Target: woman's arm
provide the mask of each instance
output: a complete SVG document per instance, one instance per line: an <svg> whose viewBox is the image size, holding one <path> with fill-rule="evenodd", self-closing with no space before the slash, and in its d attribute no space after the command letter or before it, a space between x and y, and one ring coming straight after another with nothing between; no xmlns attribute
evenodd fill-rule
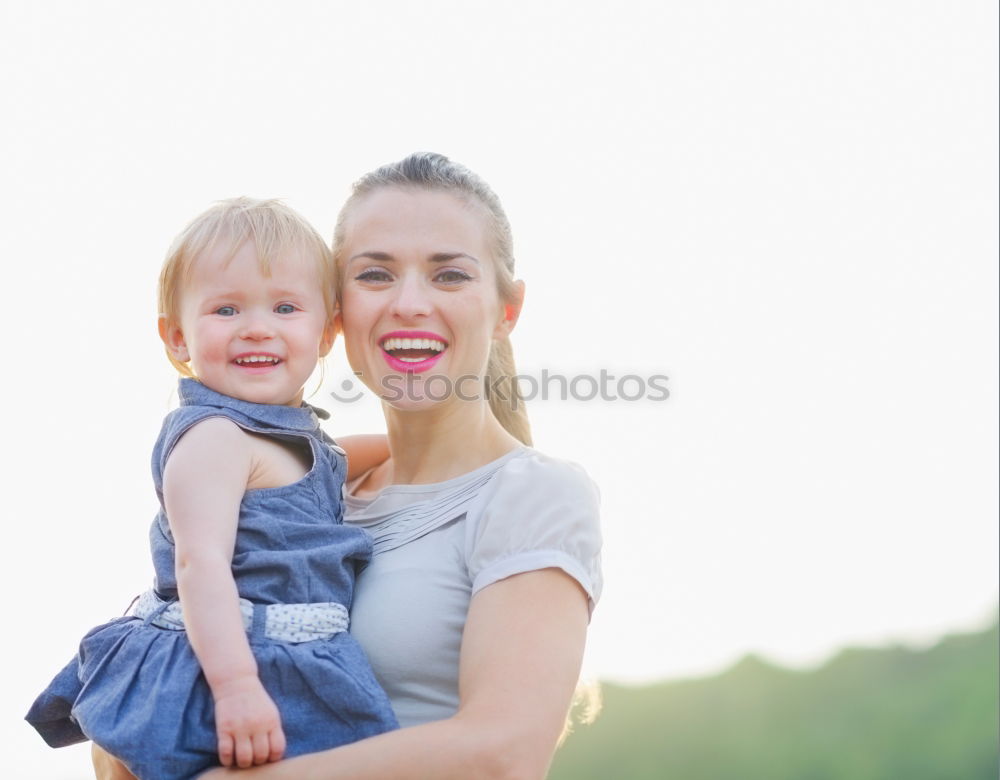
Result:
<svg viewBox="0 0 1000 780"><path fill-rule="evenodd" d="M346 452L348 467L347 482L352 481L368 471L384 462L389 456L388 440L386 434L360 434L349 436L341 437L336 440L338 445Z"/></svg>
<svg viewBox="0 0 1000 780"><path fill-rule="evenodd" d="M280 759L286 744L277 709L258 678L256 662L249 646L238 604L239 598L231 569L240 505L255 463L249 437L234 423L224 418L211 418L194 425L178 442L165 465L163 481L164 503L175 543L177 586L187 634L213 696L220 760L224 766L235 764L242 767Z"/></svg>
<svg viewBox="0 0 1000 780"><path fill-rule="evenodd" d="M420 778L471 780L478 778L543 778L547 771L578 680L588 620L587 596L575 581L559 569L547 569L514 575L486 587L472 598L464 632L460 660L460 704L457 714L450 718L381 735L329 751L306 755L239 773L246 780L334 780L341 778L401 780ZM229 776L225 770L217 770L203 777Z"/></svg>

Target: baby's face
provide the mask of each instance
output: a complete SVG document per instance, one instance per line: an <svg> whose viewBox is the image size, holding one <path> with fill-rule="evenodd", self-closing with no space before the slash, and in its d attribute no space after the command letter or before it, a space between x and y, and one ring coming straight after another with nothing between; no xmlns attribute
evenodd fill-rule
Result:
<svg viewBox="0 0 1000 780"><path fill-rule="evenodd" d="M210 389L249 402L298 406L302 402L303 388L320 357L328 353L336 333L328 321L318 270L312 258L294 252L271 263L270 276L263 275L253 242L245 242L228 262L225 248L211 251L196 259L181 294L180 322L165 327L164 339L177 360L190 363L196 377Z"/></svg>

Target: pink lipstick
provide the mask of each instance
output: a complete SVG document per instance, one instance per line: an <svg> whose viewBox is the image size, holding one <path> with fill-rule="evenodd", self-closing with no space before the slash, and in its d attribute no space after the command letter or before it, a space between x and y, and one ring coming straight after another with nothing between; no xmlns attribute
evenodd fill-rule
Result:
<svg viewBox="0 0 1000 780"><path fill-rule="evenodd" d="M382 336L379 341L383 357L392 370L404 373L421 373L430 369L437 363L448 347L448 342L438 334L426 331L400 331L391 332Z"/></svg>

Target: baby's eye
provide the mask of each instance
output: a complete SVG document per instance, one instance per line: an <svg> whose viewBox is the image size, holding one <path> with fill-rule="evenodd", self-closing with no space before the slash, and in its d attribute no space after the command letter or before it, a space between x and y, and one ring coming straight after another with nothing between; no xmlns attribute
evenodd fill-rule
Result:
<svg viewBox="0 0 1000 780"><path fill-rule="evenodd" d="M356 276L355 280L364 282L377 283L388 282L392 279L391 275L387 270L380 268L370 268L365 270Z"/></svg>
<svg viewBox="0 0 1000 780"><path fill-rule="evenodd" d="M443 269L434 276L434 281L446 284L455 284L472 279L471 275L459 269Z"/></svg>
<svg viewBox="0 0 1000 780"><path fill-rule="evenodd" d="M278 304L275 308L275 312L281 314L291 314L295 312L296 308L294 305L287 303Z"/></svg>
<svg viewBox="0 0 1000 780"><path fill-rule="evenodd" d="M216 309L215 313L222 316L233 316L236 314L236 310L234 306L225 305L227 306L222 306Z"/></svg>

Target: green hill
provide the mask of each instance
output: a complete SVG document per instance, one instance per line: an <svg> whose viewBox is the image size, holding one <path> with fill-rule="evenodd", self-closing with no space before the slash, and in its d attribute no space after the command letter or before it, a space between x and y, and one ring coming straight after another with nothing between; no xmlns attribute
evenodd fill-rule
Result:
<svg viewBox="0 0 1000 780"><path fill-rule="evenodd" d="M981 633L949 636L928 650L916 651L900 647L844 650L820 669L804 672L786 670L750 655L717 677L665 683L637 688L603 684L603 710L593 725L578 725L557 754L549 780L755 780L980 780L996 780L1000 772L998 761L998 630L996 626Z"/></svg>

